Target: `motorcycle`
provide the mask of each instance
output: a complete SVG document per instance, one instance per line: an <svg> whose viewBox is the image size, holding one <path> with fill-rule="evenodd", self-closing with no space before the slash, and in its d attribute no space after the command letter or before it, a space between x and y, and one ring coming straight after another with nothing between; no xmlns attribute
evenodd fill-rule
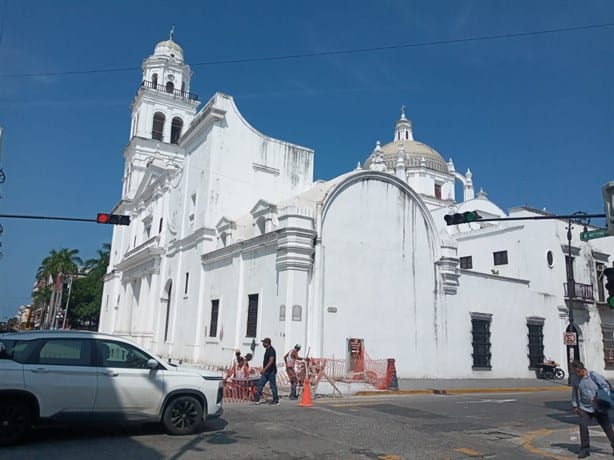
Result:
<svg viewBox="0 0 614 460"><path fill-rule="evenodd" d="M560 368L560 364L553 361L554 362L547 362L535 365L540 371L538 378L545 379L556 379L561 380L565 378L566 374L564 370Z"/></svg>

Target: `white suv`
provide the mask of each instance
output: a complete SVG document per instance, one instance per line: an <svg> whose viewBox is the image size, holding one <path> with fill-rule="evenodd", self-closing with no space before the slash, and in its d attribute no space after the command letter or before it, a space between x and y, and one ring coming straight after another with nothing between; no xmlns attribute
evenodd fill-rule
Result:
<svg viewBox="0 0 614 460"><path fill-rule="evenodd" d="M221 374L164 363L135 344L122 338L101 333L80 331L35 331L29 332L0 334L0 446L18 442L32 425L42 420L78 421L83 420L118 422L155 420L161 422L169 434L191 434L204 419L220 416L222 412L223 384Z"/></svg>

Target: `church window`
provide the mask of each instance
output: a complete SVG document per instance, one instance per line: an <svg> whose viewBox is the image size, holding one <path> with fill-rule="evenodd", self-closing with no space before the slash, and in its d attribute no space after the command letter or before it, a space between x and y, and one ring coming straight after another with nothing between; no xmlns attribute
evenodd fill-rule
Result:
<svg viewBox="0 0 614 460"><path fill-rule="evenodd" d="M159 233L163 232L162 231L163 225L163 218L160 218L159 225Z"/></svg>
<svg viewBox="0 0 614 460"><path fill-rule="evenodd" d="M553 255L552 251L548 250L546 255L547 261L548 266L551 268L553 267L553 261L554 263Z"/></svg>
<svg viewBox="0 0 614 460"><path fill-rule="evenodd" d="M292 321L301 321L302 317L302 309L301 305L293 305L292 310Z"/></svg>
<svg viewBox="0 0 614 460"><path fill-rule="evenodd" d="M165 323L164 336L164 342L167 342L168 338L169 328L170 315L171 305L172 283L172 281L169 281L167 292L166 307Z"/></svg>
<svg viewBox="0 0 614 460"><path fill-rule="evenodd" d="M281 304L279 310L279 321L285 321L286 319L286 306L285 304Z"/></svg>
<svg viewBox="0 0 614 460"><path fill-rule="evenodd" d="M168 81L166 85L166 92L172 94L173 94L174 90L174 86L173 82L169 81Z"/></svg>
<svg viewBox="0 0 614 460"><path fill-rule="evenodd" d="M485 314L472 314L472 345L473 351L472 355L473 359L473 369L491 369L491 352L490 331L491 315Z"/></svg>
<svg viewBox="0 0 614 460"><path fill-rule="evenodd" d="M153 89L157 89L157 85L158 77L157 73L154 73L152 76L152 85Z"/></svg>
<svg viewBox="0 0 614 460"><path fill-rule="evenodd" d="M602 332L605 366L605 370L614 370L614 325L602 324Z"/></svg>
<svg viewBox="0 0 614 460"><path fill-rule="evenodd" d="M504 265L508 264L508 255L507 251L498 251L493 253L494 263L494 265Z"/></svg>
<svg viewBox="0 0 614 460"><path fill-rule="evenodd" d="M246 337L256 337L257 333L258 306L258 294L249 294L248 297L248 307L247 324Z"/></svg>
<svg viewBox="0 0 614 460"><path fill-rule="evenodd" d="M442 189L441 184L435 184L434 186L434 190L435 198L440 199L442 198L442 194L441 193Z"/></svg>
<svg viewBox="0 0 614 460"><path fill-rule="evenodd" d="M174 117L171 124L171 143L176 144L178 143L179 138L180 138L183 125L183 123L182 119L178 117Z"/></svg>
<svg viewBox="0 0 614 460"><path fill-rule="evenodd" d="M217 333L217 329L219 310L219 299L215 299L211 301L211 316L209 332L209 337L216 337Z"/></svg>
<svg viewBox="0 0 614 460"><path fill-rule="evenodd" d="M409 138L409 132L407 131L405 131L405 139L408 140Z"/></svg>
<svg viewBox="0 0 614 460"><path fill-rule="evenodd" d="M544 359L543 328L543 319L530 319L527 324L528 329L529 365L529 369L535 369L537 364L543 363Z"/></svg>
<svg viewBox="0 0 614 460"><path fill-rule="evenodd" d="M185 277L184 294L186 295L188 294L189 280L189 272L187 272L185 273Z"/></svg>
<svg viewBox="0 0 614 460"><path fill-rule="evenodd" d="M181 86L181 90L182 96L184 95L185 91L185 83L186 82L182 81Z"/></svg>
<svg viewBox="0 0 614 460"><path fill-rule="evenodd" d="M260 234L264 234L266 230L265 219L264 217L260 217L256 222L256 224L258 228Z"/></svg>
<svg viewBox="0 0 614 460"><path fill-rule="evenodd" d="M160 112L156 112L154 115L152 130L152 139L163 141L163 133L165 118L164 114Z"/></svg>
<svg viewBox="0 0 614 460"><path fill-rule="evenodd" d="M460 268L463 269L471 269L473 268L472 261L472 256L463 256L465 257L460 257Z"/></svg>

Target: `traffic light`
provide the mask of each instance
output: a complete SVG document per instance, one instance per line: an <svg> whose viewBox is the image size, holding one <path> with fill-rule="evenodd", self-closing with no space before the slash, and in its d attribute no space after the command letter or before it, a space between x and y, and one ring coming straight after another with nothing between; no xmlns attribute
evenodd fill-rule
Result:
<svg viewBox="0 0 614 460"><path fill-rule="evenodd" d="M603 273L607 280L605 286L608 292L608 297L606 301L610 308L614 309L614 267L610 267L605 269Z"/></svg>
<svg viewBox="0 0 614 460"><path fill-rule="evenodd" d="M98 213L96 219L97 223L103 224L124 225L130 225L130 216L126 215L111 214L105 213Z"/></svg>
<svg viewBox="0 0 614 460"><path fill-rule="evenodd" d="M604 185L602 190L603 192L604 205L606 217L606 224L609 237L610 236L614 236L614 180Z"/></svg>
<svg viewBox="0 0 614 460"><path fill-rule="evenodd" d="M457 213L449 215L444 216L447 226L473 222L477 220L481 220L482 218L477 211L467 211L463 213Z"/></svg>

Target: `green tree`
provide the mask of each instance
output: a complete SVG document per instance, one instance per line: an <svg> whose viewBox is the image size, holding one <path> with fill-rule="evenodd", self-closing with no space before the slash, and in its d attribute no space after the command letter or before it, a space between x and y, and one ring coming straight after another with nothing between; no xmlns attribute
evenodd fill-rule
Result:
<svg viewBox="0 0 614 460"><path fill-rule="evenodd" d="M50 251L49 255L43 260L37 272L37 286L50 286L50 295L46 305L43 307L41 317L42 328L50 327L53 320L47 318L48 309L53 309L54 305L60 298L63 283L56 284L55 282L58 277L72 276L78 274L82 261L78 255L79 251L76 249L61 248L58 252L54 249ZM42 293L39 300L44 300L46 295ZM36 292L33 296L37 297Z"/></svg>
<svg viewBox="0 0 614 460"><path fill-rule="evenodd" d="M95 259L89 259L83 264L81 276L74 280L72 287L72 292L68 312L68 319L72 327L77 328L87 327L90 328L97 328L102 300L102 295L104 280L109 262L111 245L106 242L102 248L97 251L98 257Z"/></svg>

